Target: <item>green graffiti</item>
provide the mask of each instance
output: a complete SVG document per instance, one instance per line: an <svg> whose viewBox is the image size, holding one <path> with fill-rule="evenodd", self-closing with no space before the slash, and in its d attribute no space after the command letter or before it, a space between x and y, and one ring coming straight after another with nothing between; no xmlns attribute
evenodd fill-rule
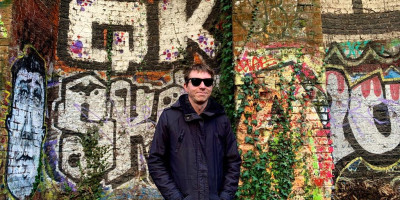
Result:
<svg viewBox="0 0 400 200"><path fill-rule="evenodd" d="M395 47L395 46L399 46L400 44L400 39L394 39L390 42L390 46Z"/></svg>
<svg viewBox="0 0 400 200"><path fill-rule="evenodd" d="M345 53L346 57L349 58L358 58L363 52L363 50L362 49L368 44L369 40L365 40L367 41L362 41L352 42L348 41L344 43L341 43L340 45L342 49L343 53Z"/></svg>
<svg viewBox="0 0 400 200"><path fill-rule="evenodd" d="M7 28L6 30L3 20L2 22L2 17L0 14L0 35L5 38L7 38L8 34L7 33Z"/></svg>

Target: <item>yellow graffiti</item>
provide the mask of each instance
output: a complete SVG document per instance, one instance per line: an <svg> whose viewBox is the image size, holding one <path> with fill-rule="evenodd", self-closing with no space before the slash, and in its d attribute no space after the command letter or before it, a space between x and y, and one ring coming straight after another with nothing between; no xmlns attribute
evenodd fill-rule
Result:
<svg viewBox="0 0 400 200"><path fill-rule="evenodd" d="M350 166L356 162L359 162L365 165L369 168L379 172L385 172L389 171L393 169L400 164L400 160L399 160L392 164L391 165L382 167L373 165L369 163L364 159L361 157L356 157L356 158L349 162L340 172L337 178L336 179L335 185L335 189L338 190L338 188L337 184L341 178L343 172L349 168ZM400 177L397 177L391 181L391 184L394 184L395 181L400 179Z"/></svg>
<svg viewBox="0 0 400 200"><path fill-rule="evenodd" d="M326 68L330 68L337 69L343 71L346 78L349 82L349 87L352 87L372 77L373 76L379 76L383 83L387 82L390 83L394 82L395 81L400 81L400 78L385 78L384 75L385 74L389 72L391 70L393 70L400 73L400 71L393 66L393 65L388 68L389 69L383 70L382 69L382 68L377 69L368 73L364 75L360 78L356 79L352 78L351 74L346 70L344 66L340 65L337 65L330 64L326 65Z"/></svg>
<svg viewBox="0 0 400 200"><path fill-rule="evenodd" d="M380 55L374 50L370 47L367 48L369 49L365 49L363 53L363 57L360 59L355 60L351 59L348 59L343 56L338 46L339 45L334 45L325 57L324 62L327 63L332 56L337 56L340 61L345 65L349 67L356 67L362 64L362 63L366 63L367 59L371 58L375 59L378 63L385 64L391 64L400 59L400 54L395 56L396 57L391 57L387 58Z"/></svg>

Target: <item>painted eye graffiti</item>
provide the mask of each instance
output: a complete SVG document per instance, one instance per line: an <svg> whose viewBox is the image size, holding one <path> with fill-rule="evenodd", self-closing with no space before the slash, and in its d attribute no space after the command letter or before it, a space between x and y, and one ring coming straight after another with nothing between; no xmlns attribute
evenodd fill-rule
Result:
<svg viewBox="0 0 400 200"><path fill-rule="evenodd" d="M16 95L19 96L15 99L19 99L22 102L27 102L30 95L30 86L29 84L30 80L21 80L16 84L15 88L16 86L17 91Z"/></svg>
<svg viewBox="0 0 400 200"><path fill-rule="evenodd" d="M28 89L24 88L23 87L20 91L19 95L25 97L27 97L29 92L28 93Z"/></svg>
<svg viewBox="0 0 400 200"><path fill-rule="evenodd" d="M19 99L20 102L26 102L28 100L29 96L29 88L26 86L22 86L19 90L17 94L18 96L19 97L15 99Z"/></svg>
<svg viewBox="0 0 400 200"><path fill-rule="evenodd" d="M40 105L40 104L42 100L42 92L40 88L35 88L33 94L33 101L35 104L36 105Z"/></svg>

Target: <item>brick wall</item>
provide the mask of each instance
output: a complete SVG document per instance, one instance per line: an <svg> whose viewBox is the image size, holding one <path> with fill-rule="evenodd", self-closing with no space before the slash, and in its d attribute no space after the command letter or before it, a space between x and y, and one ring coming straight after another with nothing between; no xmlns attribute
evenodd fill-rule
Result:
<svg viewBox="0 0 400 200"><path fill-rule="evenodd" d="M334 1L322 1L322 27L326 53L324 61L326 68L326 77L327 93L330 98L330 121L333 138L333 146L334 150L332 154L335 165L335 180L338 198L346 198L351 195L359 196L361 194L370 199L375 199L381 196L393 196L398 187L397 172L399 157L397 121L398 100L397 96L399 56L399 41L398 15L400 8L399 1L348 1L340 6ZM377 184L371 187L372 179ZM381 192L387 190L387 195Z"/></svg>
<svg viewBox="0 0 400 200"><path fill-rule="evenodd" d="M278 114L276 110L276 104L280 104L286 111L290 107L294 107L288 118L290 122L290 134L305 134L299 138L304 144L296 150L296 164L287 167L294 168L294 177L291 188L286 189L293 199L302 198L330 199L333 182L332 140L329 127L327 97L325 92L323 60L324 53L322 47L321 7L319 1L282 1L281 3L266 1L235 2L233 19L234 27L233 31L236 61L235 70L240 74L236 77L238 88L244 83L240 79L246 76L254 76L261 88L259 92L260 99L250 99L250 105L245 109L255 111L258 104L262 107L251 118L259 123L252 128L259 130L261 134L257 143L263 147L265 152L272 151L271 141L277 140L279 132L274 127L278 123L272 121ZM239 143L244 155L249 151L254 151L258 146L250 143L246 139L249 135L244 114L240 122L238 132ZM295 89L294 96L295 100L289 100L288 90L291 86L278 84L294 80L292 85ZM271 173L272 180L280 174L267 163L267 168ZM272 184L268 190L279 194L279 191ZM295 70L296 66L300 66L299 71ZM243 171L249 170L243 166ZM293 101L290 106L289 101ZM295 143L299 141L291 141Z"/></svg>
<svg viewBox="0 0 400 200"><path fill-rule="evenodd" d="M2 100L1 125L2 140L1 161L2 180L1 195L22 199L28 195L33 195L35 199L55 199L67 194L69 188L74 189L81 176L79 165L85 166L83 148L79 141L91 126L98 126L100 134L99 144L108 146L112 149L105 155L107 167L102 181L105 187L104 194L107 199L161 198L148 174L146 159L158 117L163 109L174 103L183 92L183 78L182 69L199 59L218 71L218 35L220 31L216 26L220 18L219 2L215 0L197 1L178 0L154 1L59 0L46 2L39 0L23 0L0 2L1 25L0 37L1 87L0 96ZM5 126L5 121L10 121L10 125ZM34 179L40 175L40 182ZM36 187L41 188L32 193Z"/></svg>
<svg viewBox="0 0 400 200"><path fill-rule="evenodd" d="M298 151L298 155L316 157L316 160L309 159L303 164L315 169L311 173L312 181L305 184L302 174L297 174L293 181L292 194L303 196L302 189L311 187L317 190L313 197L346 199L355 197L373 199L384 197L397 198L398 175L396 171L399 162L397 120L399 47L397 19L400 7L398 1L340 1L323 0L319 1L285 1L276 5L272 2L256 1L236 2L234 12L234 38L236 62L235 69L240 75L237 79L250 75L257 76L259 83L264 83L268 92L261 91L260 96L266 96L258 100L257 104L265 105L255 118L263 123L255 127L264 131L268 126L274 113L272 106L274 99L284 98L279 83L292 76L293 63L300 63L305 71L300 70L297 74L298 87L296 101L308 101L309 115L301 122L312 134L302 140L309 141ZM245 140L246 134L245 125L238 133L242 148L245 152L253 148ZM267 131L263 139L274 139L274 133ZM279 68L284 70L284 79L279 79ZM317 149L306 154L304 149ZM302 57L295 57L298 51L302 52ZM309 98L310 91L316 94ZM238 86L244 83L237 81ZM308 95L300 95L303 91ZM293 112L291 118L296 118Z"/></svg>
<svg viewBox="0 0 400 200"><path fill-rule="evenodd" d="M70 187L74 188L81 175L78 162L85 163L82 145L78 141L90 127L97 126L101 132L100 143L113 149L106 155L108 165L103 180L107 199L147 197L152 199L161 197L149 177L145 160L159 114L182 94L183 75L182 69L200 58L218 71L220 8L219 1L213 0L194 1L176 0L153 1L59 0L46 2L39 0L2 0L0 4L0 142L0 198L22 198L31 194L37 199L55 199ZM367 1L302 0L268 1L233 1L233 34L236 88L241 88L243 77L251 76L261 88L258 99L249 98L248 111L256 111L251 117L258 122L252 128L261 132L260 143L268 153L268 143L276 137L271 120L277 113L274 102L279 102L284 109L292 108L290 133L307 133L298 138L304 143L295 152L298 159L289 191L293 198L313 197L319 199L362 197L373 199L383 196L394 197L398 186L399 144L398 120L399 82L399 2L395 0ZM247 129L244 114L239 121L237 135L242 155L256 147L246 141ZM289 106L285 90L278 84L294 79L294 101ZM35 187L40 187L40 192L30 192ZM41 177L38 186L35 177Z"/></svg>

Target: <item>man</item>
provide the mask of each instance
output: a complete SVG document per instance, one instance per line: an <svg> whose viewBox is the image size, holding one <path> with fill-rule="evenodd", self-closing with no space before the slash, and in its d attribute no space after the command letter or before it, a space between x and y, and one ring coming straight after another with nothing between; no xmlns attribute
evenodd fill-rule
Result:
<svg viewBox="0 0 400 200"><path fill-rule="evenodd" d="M233 199L237 189L240 171L241 160L237 148L237 143L234 135L231 129L229 120L225 114L223 107L210 98L213 87L213 70L203 64L195 64L191 68L185 69L184 74L185 83L184 88L187 93L181 96L178 101L169 108L164 110L159 119L152 144L148 161L149 171L154 182L166 200L221 200L219 199L229 200Z"/></svg>
<svg viewBox="0 0 400 200"><path fill-rule="evenodd" d="M31 194L35 182L38 175L39 161L41 154L41 148L45 133L44 119L45 103L45 80L45 70L44 61L33 48L27 47L24 50L25 54L16 61L12 67L12 85L13 89L11 110L7 118L8 141L7 170L6 174L7 188L14 197L18 199L24 199Z"/></svg>

